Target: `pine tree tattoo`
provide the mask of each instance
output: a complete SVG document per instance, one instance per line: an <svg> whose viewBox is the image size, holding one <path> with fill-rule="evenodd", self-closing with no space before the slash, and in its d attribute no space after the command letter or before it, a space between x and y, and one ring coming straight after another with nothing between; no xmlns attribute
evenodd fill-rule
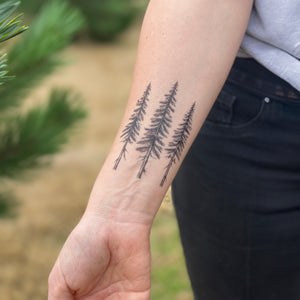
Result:
<svg viewBox="0 0 300 300"><path fill-rule="evenodd" d="M169 172L173 164L176 163L176 158L178 162L185 146L187 140L190 134L192 122L192 119L195 108L195 101L189 110L185 115L182 122L174 132L173 139L169 144L168 148L166 149L167 153L167 157L169 160L169 162L165 169L166 169L165 173L161 181L160 186L162 187L166 180Z"/></svg>
<svg viewBox="0 0 300 300"><path fill-rule="evenodd" d="M165 100L160 102L159 108L155 111L154 115L151 119L151 123L149 128L147 128L144 136L141 141L137 142L140 146L136 150L142 153L146 153L142 157L142 164L138 173L137 177L141 178L146 169L146 166L148 162L150 157L158 159L160 158L160 154L162 150L164 145L163 138L166 138L168 133L168 128L170 127L172 119L172 114L174 111L176 100L175 96L176 96L178 85L177 81L167 95L165 95Z"/></svg>
<svg viewBox="0 0 300 300"><path fill-rule="evenodd" d="M149 83L143 95L138 101L136 105L136 107L134 111L129 119L129 122L123 131L121 135L121 140L123 144L122 150L121 151L118 157L115 161L115 163L113 169L116 170L122 158L126 159L127 145L137 141L136 140L136 139L139 134L141 122L144 120L144 116L146 112L147 104L149 100L149 96L151 89L151 83Z"/></svg>

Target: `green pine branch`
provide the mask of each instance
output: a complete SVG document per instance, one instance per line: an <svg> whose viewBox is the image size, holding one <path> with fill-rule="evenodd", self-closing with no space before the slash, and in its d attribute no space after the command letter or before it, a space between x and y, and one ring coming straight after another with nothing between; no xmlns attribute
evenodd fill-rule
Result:
<svg viewBox="0 0 300 300"><path fill-rule="evenodd" d="M11 50L9 56L13 70L18 73L24 71L29 67L42 61L52 55L61 50L70 43L74 36L84 24L84 19L79 10L71 6L68 2L59 0L53 0L45 4L36 19L31 25L31 27L22 38Z"/></svg>
<svg viewBox="0 0 300 300"><path fill-rule="evenodd" d="M0 43L5 41L25 31L28 27L21 24L20 18L22 14L17 15L16 17L12 17L12 15L20 4L20 1L10 0L0 4ZM7 68L7 62L6 53L0 55L0 86L15 77L12 76L7 76L8 71Z"/></svg>
<svg viewBox="0 0 300 300"><path fill-rule="evenodd" d="M10 0L0 4L0 43L5 41L25 31L28 27L20 24L22 23L22 22L20 18L23 14L20 14L14 17L11 17L12 15L16 10L20 4L20 1Z"/></svg>
<svg viewBox="0 0 300 300"><path fill-rule="evenodd" d="M29 91L62 64L62 60L57 57L58 52L68 45L75 35L82 27L84 23L84 19L78 9L75 9L66 2L59 0L54 0L44 5L41 11L26 33L14 44L8 55L10 73L16 75L16 79L8 85L0 87L0 111L9 107L18 105L25 97Z"/></svg>
<svg viewBox="0 0 300 300"><path fill-rule="evenodd" d="M54 57L56 58L50 58L44 61L39 65L35 65L27 69L26 75L19 75L19 73L17 77L14 77L14 80L0 88L0 112L5 109L11 107L17 107L24 98L31 90L32 87L38 86L42 79L43 79L54 72L56 68L62 66L64 62L60 58Z"/></svg>
<svg viewBox="0 0 300 300"><path fill-rule="evenodd" d="M0 86L2 85L13 78L15 77L13 76L7 76L8 71L7 70L7 54L5 53L1 55L0 56Z"/></svg>
<svg viewBox="0 0 300 300"><path fill-rule="evenodd" d="M67 142L67 138L70 130L77 122L86 116L86 111L81 107L77 101L77 96L72 95L69 90L54 90L51 94L47 105L35 107L23 115L11 117L6 123L1 125L0 132L0 177L13 178L17 177L25 171L42 165L43 161L41 158L46 157L59 151L63 145Z"/></svg>

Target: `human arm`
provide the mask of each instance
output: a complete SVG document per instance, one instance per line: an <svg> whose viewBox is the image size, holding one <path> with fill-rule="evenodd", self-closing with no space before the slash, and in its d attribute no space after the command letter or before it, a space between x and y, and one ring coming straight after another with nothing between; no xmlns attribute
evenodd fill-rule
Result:
<svg viewBox="0 0 300 300"><path fill-rule="evenodd" d="M108 156L95 182L88 205L83 217L66 242L52 271L49 282L49 299L148 299L150 288L150 267L149 236L151 225L165 193L184 157L205 119L227 76L244 34L253 2L249 0L230 0L226 1L208 0L151 0L144 19L130 94L127 107L119 131ZM76 292L75 296L71 295L71 291Z"/></svg>

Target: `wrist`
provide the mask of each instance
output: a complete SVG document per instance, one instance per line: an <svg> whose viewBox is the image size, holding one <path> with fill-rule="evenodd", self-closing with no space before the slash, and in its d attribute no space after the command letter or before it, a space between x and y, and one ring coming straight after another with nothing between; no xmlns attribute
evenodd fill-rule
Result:
<svg viewBox="0 0 300 300"><path fill-rule="evenodd" d="M88 205L84 214L84 217L88 217L97 218L106 222L113 224L117 223L120 224L132 224L148 226L150 229L156 214L148 213L141 211L130 209L114 207L109 205L103 205L100 201L94 202L90 201Z"/></svg>
<svg viewBox="0 0 300 300"><path fill-rule="evenodd" d="M150 191L148 187L142 184L134 178L131 180L129 175L126 181L118 176L109 177L108 175L103 176L99 174L91 193L85 214L96 216L103 219L123 223L137 223L151 226L162 201L164 195L160 192L154 191Z"/></svg>

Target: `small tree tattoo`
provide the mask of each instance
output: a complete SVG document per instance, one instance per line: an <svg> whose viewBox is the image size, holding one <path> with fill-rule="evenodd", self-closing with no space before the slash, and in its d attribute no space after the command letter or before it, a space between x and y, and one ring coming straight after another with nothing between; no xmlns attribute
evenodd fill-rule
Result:
<svg viewBox="0 0 300 300"><path fill-rule="evenodd" d="M126 159L127 145L137 141L136 140L136 139L139 134L141 122L144 120L144 116L146 112L147 104L149 100L149 96L151 89L151 83L149 83L143 95L138 101L136 105L136 107L134 111L129 119L129 122L123 131L121 135L121 140L123 144L122 150L121 151L118 157L115 161L115 163L113 169L116 170L122 158Z"/></svg>
<svg viewBox="0 0 300 300"><path fill-rule="evenodd" d="M169 172L173 164L176 163L176 159L179 161L181 155L185 146L187 140L190 134L192 122L192 119L195 108L195 101L189 110L185 115L182 122L174 132L173 139L169 144L169 147L166 149L167 153L167 157L169 160L169 162L165 168L166 170L164 175L161 181L160 186L162 187L166 180Z"/></svg>
<svg viewBox="0 0 300 300"><path fill-rule="evenodd" d="M168 129L171 125L172 119L172 114L174 111L176 100L175 96L176 96L178 85L177 81L167 95L165 95L165 100L160 102L159 108L155 111L154 115L151 119L151 123L149 128L147 128L144 136L141 141L137 143L142 146L136 148L138 152L145 153L142 159L142 164L138 173L137 177L141 178L146 169L146 166L148 162L150 157L154 158L159 159L164 145L163 138L166 138L168 133Z"/></svg>

